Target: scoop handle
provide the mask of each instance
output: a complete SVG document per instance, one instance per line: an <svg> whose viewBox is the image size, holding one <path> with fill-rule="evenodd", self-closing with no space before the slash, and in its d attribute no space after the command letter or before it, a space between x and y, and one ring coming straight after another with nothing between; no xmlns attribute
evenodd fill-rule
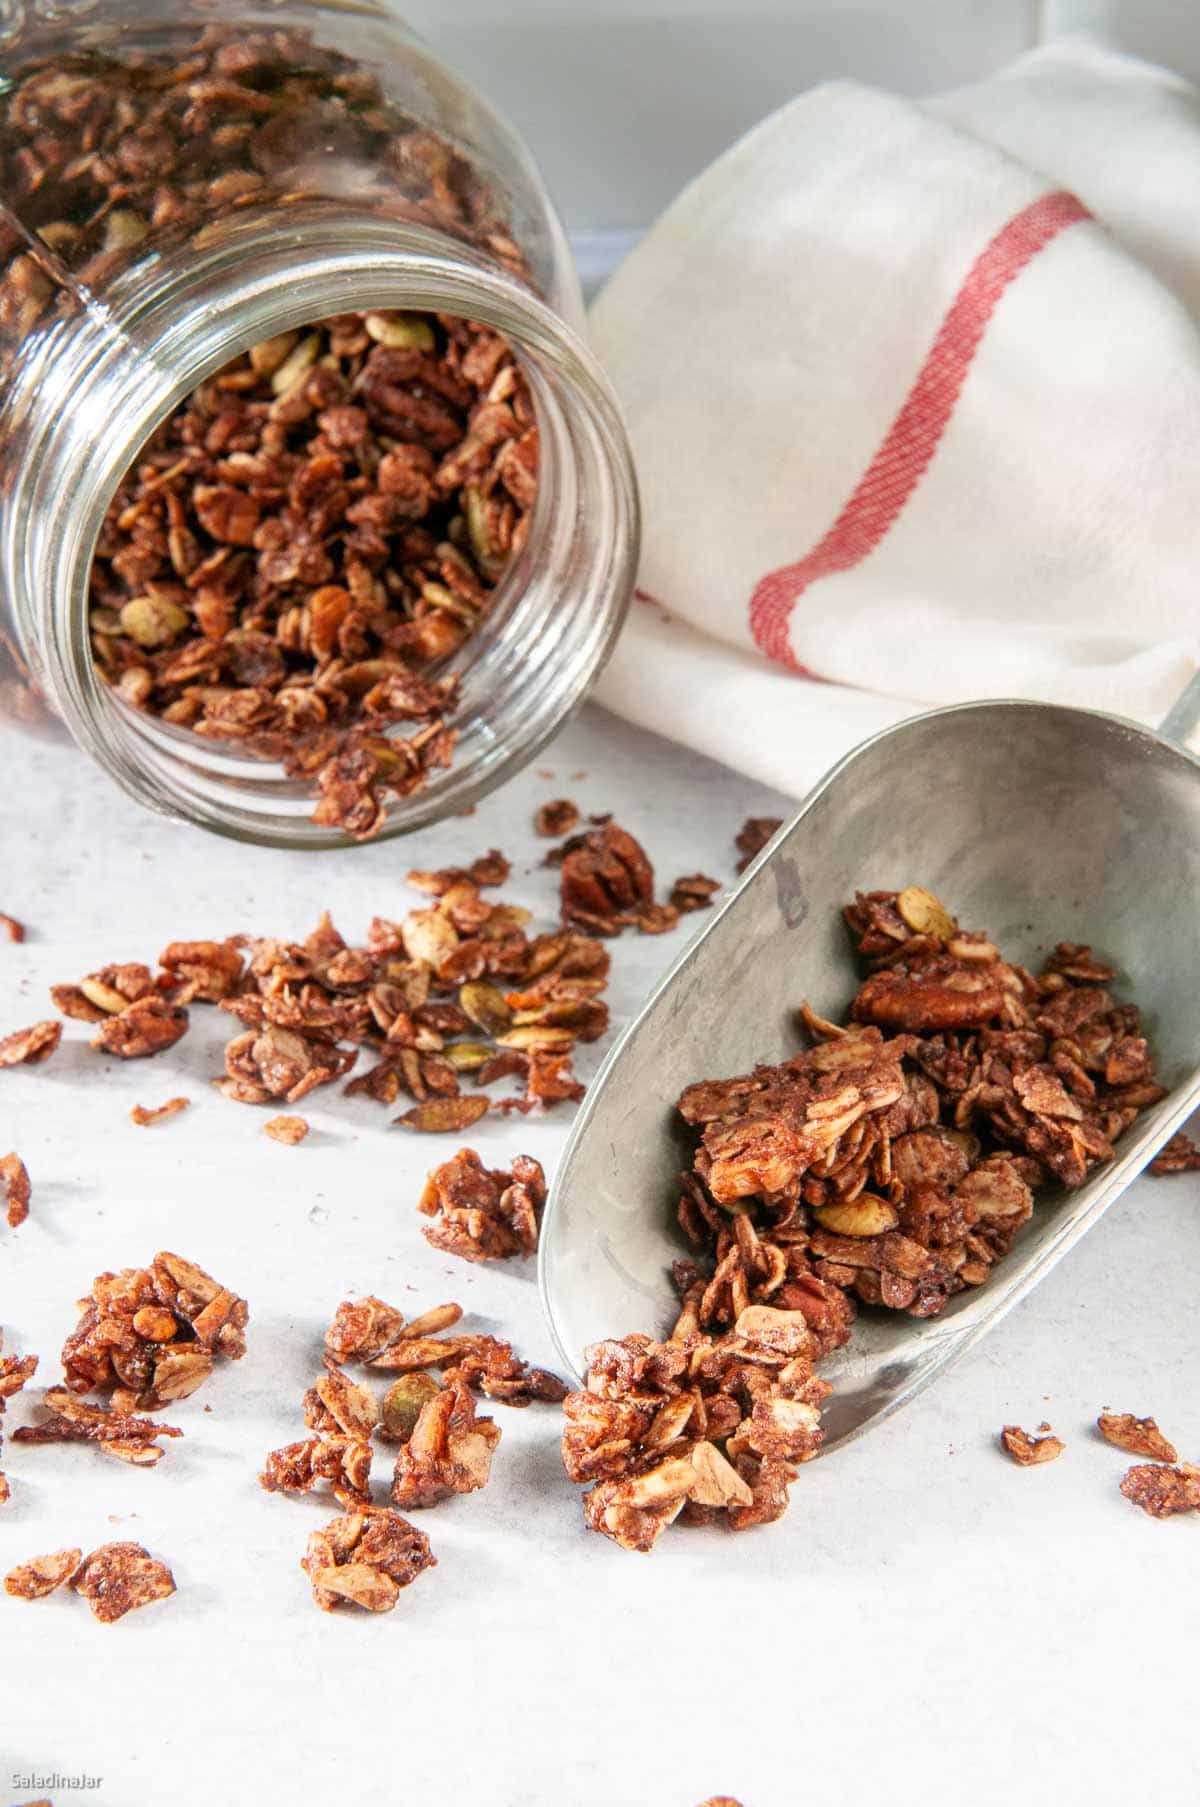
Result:
<svg viewBox="0 0 1200 1807"><path fill-rule="evenodd" d="M1158 731L1160 735L1180 748L1195 755L1200 755L1200 671L1193 678L1161 723Z"/></svg>

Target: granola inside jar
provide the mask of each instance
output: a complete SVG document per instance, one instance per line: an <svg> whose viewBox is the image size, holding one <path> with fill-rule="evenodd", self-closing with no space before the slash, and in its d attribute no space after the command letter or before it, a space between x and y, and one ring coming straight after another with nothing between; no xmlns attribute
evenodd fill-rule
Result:
<svg viewBox="0 0 1200 1807"><path fill-rule="evenodd" d="M32 3L0 41L6 83L0 89L0 426L7 446L0 498L0 715L56 720L141 802L211 828L268 843L319 846L405 831L468 805L532 756L589 688L616 636L632 587L638 536L636 487L612 392L579 337L582 304L562 232L529 157L483 102L383 8L136 6L105 0L64 22L61 9Z"/></svg>

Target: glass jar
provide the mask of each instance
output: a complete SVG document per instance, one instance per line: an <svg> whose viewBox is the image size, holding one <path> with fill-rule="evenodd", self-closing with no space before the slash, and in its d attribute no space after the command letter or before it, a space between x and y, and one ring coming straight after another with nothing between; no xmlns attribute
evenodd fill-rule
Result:
<svg viewBox="0 0 1200 1807"><path fill-rule="evenodd" d="M632 590L638 543L637 487L613 393L581 338L582 302L563 233L531 160L506 126L384 7L371 4L229 5L223 0L0 0L0 609L0 711L27 722L52 717L143 805L231 835L282 846L344 845L345 828L312 820L313 789L295 770L131 705L98 670L88 618L93 557L113 499L152 434L199 388L252 348L350 312L388 321L454 317L505 336L526 382L536 424L537 494L473 633L425 670L460 680L454 754L407 795L388 794L371 832L400 833L467 807L530 759L583 697L614 643Z"/></svg>

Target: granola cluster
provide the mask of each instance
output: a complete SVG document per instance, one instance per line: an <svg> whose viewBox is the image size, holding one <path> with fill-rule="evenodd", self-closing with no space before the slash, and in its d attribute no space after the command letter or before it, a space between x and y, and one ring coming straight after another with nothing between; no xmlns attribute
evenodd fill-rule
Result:
<svg viewBox="0 0 1200 1807"><path fill-rule="evenodd" d="M820 1407L831 1388L813 1372L813 1362L825 1346L800 1312L755 1304L744 1309L730 1331L716 1337L700 1334L686 1310L668 1343L637 1335L591 1345L584 1389L569 1394L564 1403L563 1463L570 1480L590 1486L583 1499L586 1524L628 1549L647 1553L675 1519L690 1524L720 1521L736 1532L778 1519L786 1509L788 1488L800 1465L817 1454L821 1444Z"/></svg>
<svg viewBox="0 0 1200 1807"><path fill-rule="evenodd" d="M374 1506L369 1485L375 1439L396 1449L390 1495L394 1508L427 1508L455 1494L473 1493L486 1485L501 1431L492 1419L476 1414L475 1392L516 1407L536 1399L557 1402L567 1394L564 1385L547 1371L529 1367L507 1343L488 1335L443 1335L463 1318L460 1305L444 1303L408 1322L400 1311L374 1295L339 1303L326 1336L325 1372L304 1397L303 1412L310 1436L269 1453L259 1481L266 1490L301 1494L326 1485L349 1515L311 1538L306 1562L317 1603L327 1609L341 1597L378 1611L390 1607L407 1578L388 1567L392 1551L419 1556L407 1580L431 1563L427 1541L396 1512ZM369 1386L351 1379L344 1371L350 1361L395 1377L380 1400ZM356 1571L331 1583L324 1571L347 1566ZM383 1578L356 1572L362 1567L384 1570Z"/></svg>
<svg viewBox="0 0 1200 1807"><path fill-rule="evenodd" d="M903 891L860 894L844 913L866 972L843 1027L802 1011L815 1045L784 1062L732 1080L699 1082L683 1092L678 1109L697 1137L693 1166L684 1177L679 1220L704 1259L677 1263L676 1281L704 1330L725 1328L749 1302L764 1301L823 1317L836 1290L851 1309L859 1303L933 1317L957 1291L982 1284L1031 1215L1035 1192L1052 1184L1078 1187L1143 1108L1163 1097L1135 1005L1116 1003L1106 988L1115 973L1083 946L1060 944L1040 977L1006 961L985 934L962 930L932 893L910 886Z"/></svg>
<svg viewBox="0 0 1200 1807"><path fill-rule="evenodd" d="M208 1379L218 1356L238 1360L246 1353L247 1302L188 1260L166 1251L157 1254L148 1267L98 1275L87 1299L80 1302L81 1319L63 1344L62 1359L67 1388L76 1395L96 1391L111 1393L113 1409L151 1411L191 1396Z"/></svg>
<svg viewBox="0 0 1200 1807"><path fill-rule="evenodd" d="M1200 1511L1200 1467L1187 1462L1173 1466L1158 1464L1138 1465L1130 1468L1121 1483L1121 1493L1132 1503L1138 1506L1150 1516L1162 1519L1186 1512Z"/></svg>
<svg viewBox="0 0 1200 1807"><path fill-rule="evenodd" d="M343 1507L370 1505L369 1479L372 1456L371 1438L380 1421L378 1402L370 1389L352 1381L335 1362L327 1358L327 1370L305 1394L302 1407L305 1424L313 1434L269 1453L259 1480L266 1491L308 1492L325 1483Z"/></svg>
<svg viewBox="0 0 1200 1807"><path fill-rule="evenodd" d="M1050 1184L1078 1187L1143 1108L1163 1097L1135 1006L1115 1002L1106 987L1116 974L1082 945L1060 943L1040 977L1007 961L983 932L963 930L933 893L912 887L858 894L844 914L865 972L844 1027L801 1009L813 1045L782 1062L733 1079L700 1081L684 1090L677 1109L696 1139L677 1214L698 1254L673 1266L683 1311L668 1344L636 1336L591 1347L585 1387L566 1401L563 1461L572 1480L595 1483L584 1499L587 1524L632 1549L649 1550L667 1523L722 1513L735 1530L780 1516L796 1466L820 1448L820 1402L829 1389L812 1364L848 1340L860 1304L934 1317L957 1291L983 1284L1032 1213L1034 1193ZM1061 1455L1064 1444L1043 1424L1036 1435L1006 1425L1001 1444L1023 1466ZM742 834L748 859L775 825Z"/></svg>
<svg viewBox="0 0 1200 1807"><path fill-rule="evenodd" d="M32 1355L24 1357L3 1354L3 1338L0 1334L0 1448L3 1443L2 1424L8 1400L24 1388L37 1369L39 1359ZM9 1483L4 1473L0 1471L0 1505L6 1503L10 1496Z"/></svg>
<svg viewBox="0 0 1200 1807"><path fill-rule="evenodd" d="M99 1547L84 1558L79 1548L65 1549L31 1559L10 1571L3 1582L9 1596L29 1600L45 1597L64 1585L87 1600L94 1616L102 1623L114 1623L131 1611L173 1594L177 1590L170 1569L141 1545L131 1542L113 1542Z"/></svg>
<svg viewBox="0 0 1200 1807"><path fill-rule="evenodd" d="M495 587L524 538L537 487L538 445L531 396L508 342L487 326L450 316L391 312L345 314L257 344L200 387L160 427L115 496L98 543L91 584L91 640L98 671L126 703L172 724L278 762L317 793L316 820L365 839L381 827L388 798L410 794L452 756L458 679L432 672L484 619ZM448 233L522 281L529 273L493 195L461 153L392 105L368 70L297 31L206 29L159 51L55 56L23 66L0 101L0 173L13 210L33 236L0 231L0 382L29 334L55 313L58 268L99 285L149 248L173 247L250 207L288 208L320 194L330 162L362 170L364 203L384 215Z"/></svg>
<svg viewBox="0 0 1200 1807"><path fill-rule="evenodd" d="M309 1576L314 1602L326 1612L345 1602L376 1613L393 1609L401 1589L437 1563L426 1536L399 1513L389 1508L374 1507L334 1518L325 1527L311 1534L301 1566Z"/></svg>
<svg viewBox="0 0 1200 1807"><path fill-rule="evenodd" d="M65 1384L44 1391L39 1421L16 1430L12 1441L36 1444L90 1441L104 1454L135 1466L154 1466L165 1453L159 1439L183 1435L178 1428L143 1415L190 1396L206 1381L220 1355L236 1360L245 1354L246 1302L189 1261L169 1252L160 1252L146 1268L100 1274L79 1306L81 1316L61 1350ZM79 1396L95 1391L107 1395L107 1402L95 1403Z"/></svg>
<svg viewBox="0 0 1200 1807"><path fill-rule="evenodd" d="M430 1173L416 1209L435 1220L422 1228L432 1247L473 1262L528 1256L536 1252L541 1209L547 1196L543 1167L531 1156L517 1155L508 1171L486 1169L476 1152L466 1147Z"/></svg>
<svg viewBox="0 0 1200 1807"><path fill-rule="evenodd" d="M392 1488L393 1503L400 1507L428 1506L453 1493L474 1491L486 1484L500 1431L492 1420L475 1416L474 1391L510 1406L524 1406L535 1400L560 1401L567 1390L552 1373L526 1365L509 1343L485 1334L443 1335L462 1319L462 1307L448 1303L407 1323L396 1309L373 1297L340 1304L325 1339L334 1361L359 1361L374 1371L396 1375L380 1403L380 1436L398 1446Z"/></svg>
<svg viewBox="0 0 1200 1807"><path fill-rule="evenodd" d="M13 1441L34 1444L93 1442L103 1454L133 1466L148 1467L156 1465L165 1452L158 1439L183 1436L179 1428L133 1412L124 1405L104 1405L81 1399L66 1386L47 1388L40 1399L40 1419L13 1432Z"/></svg>
<svg viewBox="0 0 1200 1807"><path fill-rule="evenodd" d="M1097 1431L1107 1443L1128 1453L1148 1458L1147 1462L1128 1468L1119 1487L1125 1498L1152 1517L1162 1519L1192 1511L1200 1511L1200 1466L1179 1461L1176 1447L1164 1434L1153 1417L1138 1418L1133 1413L1115 1413L1106 1407L1097 1420Z"/></svg>
<svg viewBox="0 0 1200 1807"><path fill-rule="evenodd" d="M221 1092L236 1103L297 1103L316 1088L346 1077L366 1047L375 1063L350 1081L346 1091L392 1106L402 1095L414 1102L396 1121L415 1131L461 1131L492 1109L527 1111L583 1096L571 1066L575 1043L595 1040L607 1030L608 952L598 940L570 928L529 935L530 911L484 897L483 889L505 883L510 865L495 849L466 867L410 872L408 882L431 900L397 920L374 917L364 947L348 945L326 914L303 943L244 937L171 943L160 956L158 972L139 962L109 965L77 982L51 987L53 1001L62 1014L100 1026L92 1046L125 1059L151 1055L173 1044L189 1027L189 1005L214 1004L236 1019L240 1029L226 1047ZM513 1076L524 1082L522 1095L493 1103L479 1089ZM303 1118L273 1118L269 1132L278 1140L299 1141ZM477 1090L466 1094L462 1084L473 1075Z"/></svg>
<svg viewBox="0 0 1200 1807"><path fill-rule="evenodd" d="M1123 1496L1151 1517L1162 1519L1200 1509L1200 1466L1179 1461L1175 1446L1164 1434L1153 1417L1138 1418L1133 1413L1115 1413L1106 1407L1095 1420L1100 1439L1123 1451L1148 1458L1147 1462L1128 1468L1119 1486ZM1052 1461L1064 1452L1065 1445L1043 1422L1035 1436L1015 1426L1004 1426L999 1441L1016 1463L1026 1468Z"/></svg>

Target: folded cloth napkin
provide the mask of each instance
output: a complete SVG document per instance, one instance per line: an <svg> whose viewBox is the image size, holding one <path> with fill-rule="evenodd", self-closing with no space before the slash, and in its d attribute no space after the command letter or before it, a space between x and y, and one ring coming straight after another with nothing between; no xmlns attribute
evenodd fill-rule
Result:
<svg viewBox="0 0 1200 1807"><path fill-rule="evenodd" d="M1032 54L981 85L918 104L842 81L809 92L756 127L682 194L618 271L592 310L593 339L624 404L642 487L646 529L638 598L597 697L616 712L799 796L856 741L927 706L1010 695L1091 706L1154 723L1200 667L1200 98L1184 80L1086 41L1064 41Z"/></svg>

